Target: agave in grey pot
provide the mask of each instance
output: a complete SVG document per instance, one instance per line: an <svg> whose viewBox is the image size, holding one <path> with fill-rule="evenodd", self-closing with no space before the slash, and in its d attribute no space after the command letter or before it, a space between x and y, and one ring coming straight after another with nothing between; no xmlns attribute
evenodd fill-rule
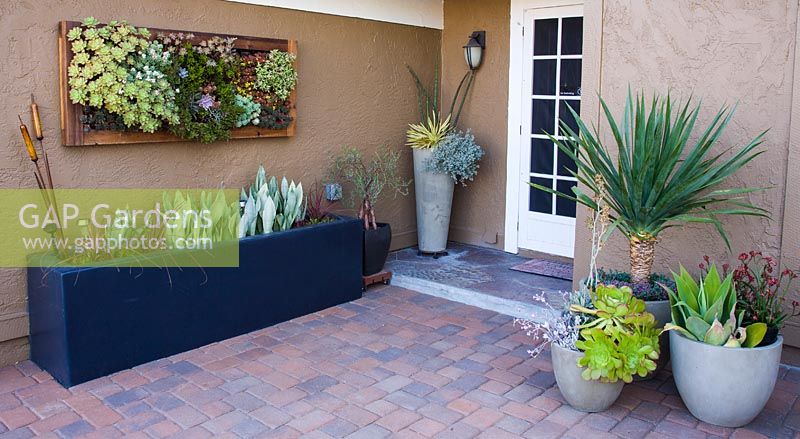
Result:
<svg viewBox="0 0 800 439"><path fill-rule="evenodd" d="M690 412L697 418L707 423L727 427L740 427L748 424L760 414L771 396L777 379L783 339L780 335L772 345L750 348L716 346L693 340L673 331L670 336L673 375L680 395Z"/></svg>
<svg viewBox="0 0 800 439"><path fill-rule="evenodd" d="M758 347L767 330L765 323L757 323L741 327L741 314L736 314L736 296L731 274L722 279L713 264L705 277L696 282L682 266L680 274L675 274L677 289L668 291L672 308L672 322L665 326L665 330L669 330L673 373L677 389L689 411L700 420L712 424L727 427L739 427L750 423L763 410L773 391L777 378L783 338L779 336L775 342L767 346Z"/></svg>

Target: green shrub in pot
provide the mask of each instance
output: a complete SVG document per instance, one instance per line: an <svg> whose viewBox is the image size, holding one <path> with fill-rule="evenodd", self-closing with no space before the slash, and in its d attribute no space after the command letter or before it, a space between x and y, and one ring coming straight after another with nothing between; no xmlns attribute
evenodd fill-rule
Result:
<svg viewBox="0 0 800 439"><path fill-rule="evenodd" d="M375 204L382 195L391 194L395 196L408 194L408 187L411 182L403 177L400 167L401 152L386 146L378 148L371 157L366 157L357 148L345 146L339 155L335 157L330 166L327 177L328 181L338 183L345 187L350 193L347 202L352 206L358 204L358 218L362 220L364 229L363 242L363 275L368 276L380 272L383 268L391 246L392 233L390 224L376 221Z"/></svg>

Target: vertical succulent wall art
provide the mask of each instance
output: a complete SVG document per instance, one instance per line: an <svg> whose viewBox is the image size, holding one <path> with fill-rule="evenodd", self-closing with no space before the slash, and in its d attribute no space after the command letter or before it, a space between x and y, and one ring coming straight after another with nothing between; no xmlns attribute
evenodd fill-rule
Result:
<svg viewBox="0 0 800 439"><path fill-rule="evenodd" d="M124 21L112 21L102 24L90 17L81 22L61 22L59 35L62 136L65 145L145 143L187 140L208 143L235 138L284 137L293 136L296 120L295 102L297 46L294 40L250 37L135 27Z"/></svg>

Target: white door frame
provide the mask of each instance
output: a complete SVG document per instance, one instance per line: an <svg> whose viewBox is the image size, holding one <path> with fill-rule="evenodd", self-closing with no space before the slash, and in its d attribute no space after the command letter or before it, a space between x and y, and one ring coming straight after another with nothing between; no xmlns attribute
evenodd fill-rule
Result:
<svg viewBox="0 0 800 439"><path fill-rule="evenodd" d="M519 170L522 145L520 141L523 122L522 116L523 61L529 59L524 56L524 43L525 39L523 33L525 11L531 9L568 6L583 6L583 0L511 0L510 46L509 67L508 121L507 136L507 174L505 209L505 228L504 251L517 254L519 250L518 242L519 200L520 192Z"/></svg>

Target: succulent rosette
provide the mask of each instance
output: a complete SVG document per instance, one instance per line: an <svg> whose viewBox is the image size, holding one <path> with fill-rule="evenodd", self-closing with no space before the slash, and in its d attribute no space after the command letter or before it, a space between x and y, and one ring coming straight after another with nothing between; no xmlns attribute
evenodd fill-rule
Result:
<svg viewBox="0 0 800 439"><path fill-rule="evenodd" d="M160 45L151 43L149 30L142 28L136 28L123 21L110 21L106 26L98 27L98 21L89 16L81 25L70 30L67 35L73 53L73 57L68 68L69 94L71 102L88 106L119 116L126 126L148 132L153 132L166 125L178 123L174 105L175 94L164 73L170 64L169 56Z"/></svg>
<svg viewBox="0 0 800 439"><path fill-rule="evenodd" d="M651 313L646 312L644 302L634 296L631 288L610 286L600 284L590 293L591 306L576 304L570 305L570 312L581 314L587 321L581 325L580 338L575 344L577 349L585 353L578 361L578 366L586 369L582 373L584 379L599 380L606 382L631 382L636 375L644 377L657 368L655 362L659 357L660 351L655 319Z"/></svg>

